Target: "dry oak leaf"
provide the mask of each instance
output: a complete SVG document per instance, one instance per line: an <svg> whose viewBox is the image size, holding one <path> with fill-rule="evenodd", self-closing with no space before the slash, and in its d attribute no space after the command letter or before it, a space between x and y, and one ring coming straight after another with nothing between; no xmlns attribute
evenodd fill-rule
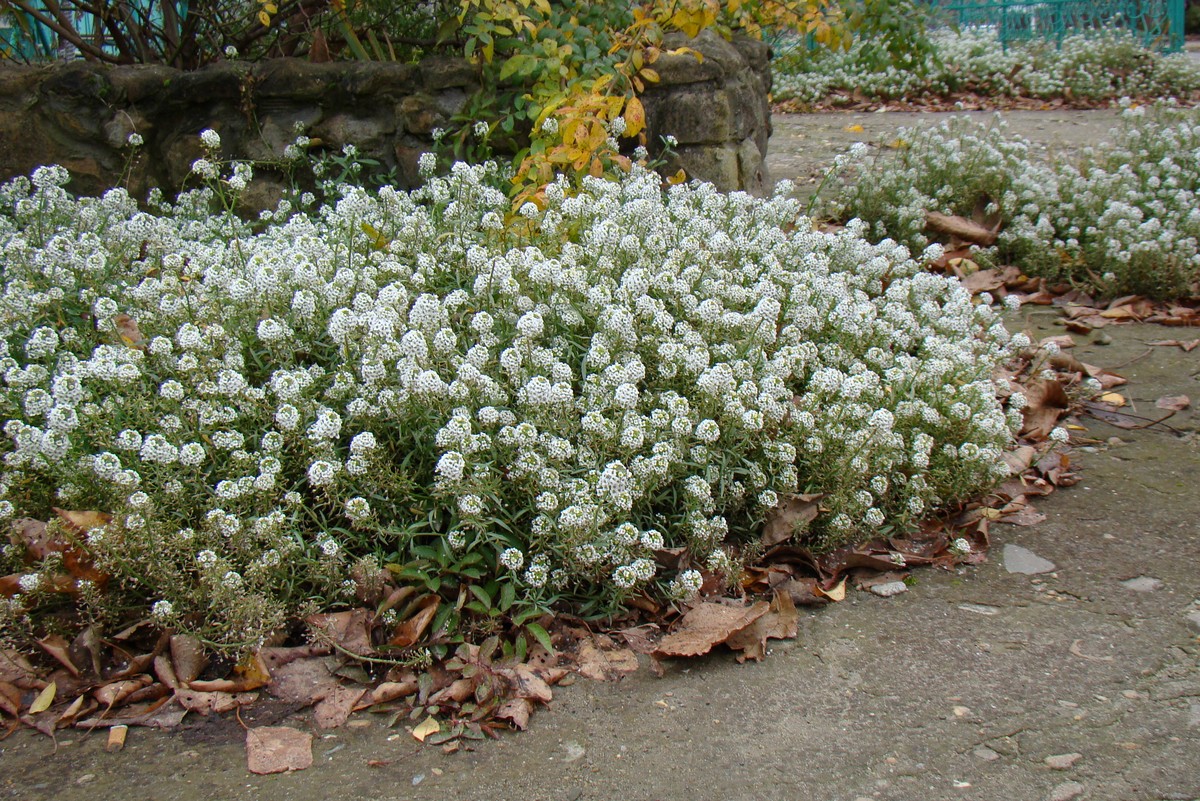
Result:
<svg viewBox="0 0 1200 801"><path fill-rule="evenodd" d="M1183 411L1190 407L1191 404L1189 396L1180 394L1182 395L1168 396L1160 397L1156 402L1156 407L1161 409L1175 411Z"/></svg>
<svg viewBox="0 0 1200 801"><path fill-rule="evenodd" d="M1068 410L1070 402L1062 386L1057 381L1040 380L1029 383L1025 392L1028 402L1022 413L1024 420L1021 434L1036 440L1046 439L1057 424L1058 419Z"/></svg>
<svg viewBox="0 0 1200 801"><path fill-rule="evenodd" d="M201 692L179 687L174 694L176 702L185 709L206 716L212 713L221 714L254 702L258 697L258 693L254 692L245 693Z"/></svg>
<svg viewBox="0 0 1200 801"><path fill-rule="evenodd" d="M820 511L818 502L825 494L803 494L799 495L790 495L780 499L776 506L767 513L761 540L763 546L769 548L791 539L796 533L802 533L804 528L816 518Z"/></svg>
<svg viewBox="0 0 1200 801"><path fill-rule="evenodd" d="M365 687L352 687L339 685L332 690L318 702L314 710L314 716L317 724L320 728L327 729L340 727L348 720L354 708L367 691Z"/></svg>
<svg viewBox="0 0 1200 801"><path fill-rule="evenodd" d="M637 655L631 648L604 648L590 636L580 641L576 657L576 671L586 678L601 681L614 681L627 674L635 672L639 666Z"/></svg>
<svg viewBox="0 0 1200 801"><path fill-rule="evenodd" d="M274 696L287 702L308 705L315 703L323 699L338 688L339 684L333 673L339 667L339 661L332 657L319 657L299 660L286 664L275 671L268 686L269 692Z"/></svg>
<svg viewBox="0 0 1200 801"><path fill-rule="evenodd" d="M359 608L342 612L318 614L309 617L305 620L322 639L326 638L351 654L359 656L370 656L376 653L371 641L371 626L375 614L369 609Z"/></svg>
<svg viewBox="0 0 1200 801"><path fill-rule="evenodd" d="M532 700L525 698L514 698L504 703L497 711L495 717L502 720L507 720L518 729L523 730L527 727L529 719L534 709Z"/></svg>
<svg viewBox="0 0 1200 801"><path fill-rule="evenodd" d="M312 735L290 727L259 727L248 729L246 735L246 747L249 772L261 775L302 770L311 766L313 762L312 749Z"/></svg>
<svg viewBox="0 0 1200 801"><path fill-rule="evenodd" d="M732 650L743 652L736 657L740 663L750 659L760 661L766 656L766 644L768 639L790 639L796 637L798 630L798 612L788 592L776 592L768 612L754 621L751 625L732 635L725 641Z"/></svg>
<svg viewBox="0 0 1200 801"><path fill-rule="evenodd" d="M679 627L661 640L654 654L657 657L684 657L703 655L719 644L726 642L731 635L746 628L769 611L770 604L764 600L749 607L739 607L711 602L703 602L694 607L681 619Z"/></svg>

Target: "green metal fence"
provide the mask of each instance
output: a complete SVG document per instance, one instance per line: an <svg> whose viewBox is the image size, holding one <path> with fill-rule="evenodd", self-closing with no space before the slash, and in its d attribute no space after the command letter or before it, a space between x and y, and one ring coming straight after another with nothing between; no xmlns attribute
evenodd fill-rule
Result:
<svg viewBox="0 0 1200 801"><path fill-rule="evenodd" d="M959 26L988 26L996 29L1004 45L1038 39L1060 43L1069 35L1127 32L1139 38L1148 47L1166 51L1182 50L1184 42L1184 0L989 0L934 0L938 15L945 22Z"/></svg>

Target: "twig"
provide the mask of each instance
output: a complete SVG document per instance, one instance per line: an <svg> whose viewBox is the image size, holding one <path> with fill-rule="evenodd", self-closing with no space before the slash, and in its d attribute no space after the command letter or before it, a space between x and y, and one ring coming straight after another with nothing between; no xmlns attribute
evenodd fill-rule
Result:
<svg viewBox="0 0 1200 801"><path fill-rule="evenodd" d="M1147 356L1152 354L1154 349L1150 347L1145 352L1122 363L1113 366L1112 369L1119 369L1139 361Z"/></svg>

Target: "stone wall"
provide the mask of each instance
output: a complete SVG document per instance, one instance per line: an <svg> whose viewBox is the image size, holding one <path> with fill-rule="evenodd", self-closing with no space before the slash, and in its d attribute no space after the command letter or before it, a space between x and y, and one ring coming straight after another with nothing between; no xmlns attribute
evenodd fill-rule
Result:
<svg viewBox="0 0 1200 801"><path fill-rule="evenodd" d="M208 127L221 134L223 157L277 162L299 129L335 153L346 143L396 172L398 183L408 189L418 184L418 155L433 148L431 132L462 111L478 87L475 70L461 58L429 57L418 64L372 63L316 64L290 58L253 63L221 62L191 73L158 66L114 67L73 61L40 67L0 66L0 180L29 173L39 165L59 163L73 173L72 192L93 195L123 181L137 197L156 184L170 193L179 190L202 151L197 134ZM767 99L770 83L768 47L750 40L730 43L707 31L695 40L677 38L667 43L674 48L684 43L703 54L664 56L654 65L663 79L643 96L651 139L671 134L679 141L670 169L684 168L690 177L711 181L723 188L761 192L768 184L764 164L770 121ZM254 190L259 205L269 205L282 184L260 169ZM133 131L144 137L140 156L130 163L125 142Z"/></svg>

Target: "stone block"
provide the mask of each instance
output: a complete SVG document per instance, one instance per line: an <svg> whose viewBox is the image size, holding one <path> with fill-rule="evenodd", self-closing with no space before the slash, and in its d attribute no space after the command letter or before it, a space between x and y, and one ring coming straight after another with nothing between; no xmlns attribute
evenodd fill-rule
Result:
<svg viewBox="0 0 1200 801"><path fill-rule="evenodd" d="M342 86L346 94L360 98L383 98L395 100L419 90L422 85L421 71L417 65L388 62L373 62L350 65L343 68L341 79Z"/></svg>
<svg viewBox="0 0 1200 801"><path fill-rule="evenodd" d="M678 149L668 165L668 171L673 172L680 168L684 169L688 178L712 183L721 191L733 191L739 188L740 176L737 146L731 144L713 145L685 146Z"/></svg>
<svg viewBox="0 0 1200 801"><path fill-rule="evenodd" d="M131 65L110 69L107 74L108 79L113 88L113 98L115 102L122 102L134 105L156 106L161 102L164 90L181 74L178 70L161 65Z"/></svg>
<svg viewBox="0 0 1200 801"><path fill-rule="evenodd" d="M422 60L419 66L420 75L425 91L436 92L450 88L465 88L477 86L476 70L469 62L461 58L442 56L429 56Z"/></svg>
<svg viewBox="0 0 1200 801"><path fill-rule="evenodd" d="M256 66L252 79L253 95L256 102L268 99L284 99L298 101L319 102L340 89L340 80L344 73L336 63L316 63L294 58L280 58L265 61Z"/></svg>
<svg viewBox="0 0 1200 801"><path fill-rule="evenodd" d="M717 144L734 140L735 126L734 115L729 96L713 83L693 84L668 89L654 89L643 97L649 128L653 136L673 135L680 145L707 144Z"/></svg>
<svg viewBox="0 0 1200 801"><path fill-rule="evenodd" d="M422 135L428 135L435 128L445 124L447 117L438 106L435 98L426 94L417 94L405 98L397 105L397 113L405 130L411 133Z"/></svg>
<svg viewBox="0 0 1200 801"><path fill-rule="evenodd" d="M756 196L764 196L770 193L771 183L765 160L764 154L753 139L747 138L742 142L737 151L739 178L739 188Z"/></svg>

